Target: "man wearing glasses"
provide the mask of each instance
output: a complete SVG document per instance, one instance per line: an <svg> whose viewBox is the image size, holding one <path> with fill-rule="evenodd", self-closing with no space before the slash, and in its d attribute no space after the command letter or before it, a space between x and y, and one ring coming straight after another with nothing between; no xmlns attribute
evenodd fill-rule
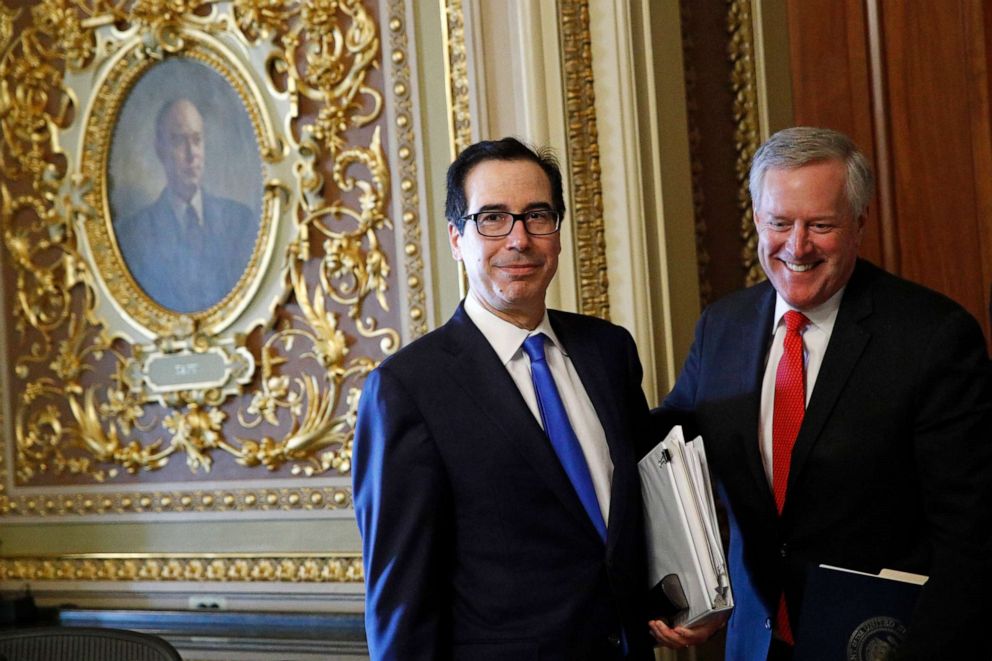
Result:
<svg viewBox="0 0 992 661"><path fill-rule="evenodd" d="M630 333L600 319L546 309L545 293L557 269L564 204L560 171L553 157L508 138L477 143L464 151L448 169L446 210L452 255L465 265L471 292L445 325L396 353L367 378L359 407L354 446L354 499L363 546L367 590L366 623L371 659L555 659L559 660L652 659L650 637L639 604L645 585L642 517L634 447L644 446L650 416L641 388L641 366Z"/></svg>

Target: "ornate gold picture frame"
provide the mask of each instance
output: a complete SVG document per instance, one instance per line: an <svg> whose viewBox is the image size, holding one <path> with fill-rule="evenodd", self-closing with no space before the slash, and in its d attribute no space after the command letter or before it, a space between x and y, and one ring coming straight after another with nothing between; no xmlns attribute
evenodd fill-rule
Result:
<svg viewBox="0 0 992 661"><path fill-rule="evenodd" d="M5 47L0 59L1 190L9 323L5 418L9 459L0 464L0 514L25 520L49 517L165 512L332 511L350 508L350 456L355 410L363 376L400 345L400 330L423 333L423 267L417 195L423 185L405 172L418 153L403 133L410 89L394 82L395 106L384 111L385 82L406 80L405 4L390 5L391 71L381 71L380 18L367 3L164 2L67 1L36 4ZM203 195L192 221L206 224L213 196L227 198L250 211L240 230L222 235L229 244L249 235L230 284L196 303L172 303L143 282L135 247L152 230L139 229L137 244L124 237L123 224L144 218L170 182L165 147L171 113L201 126ZM394 186L386 153L404 163L404 178ZM396 235L391 217L402 211L402 235ZM184 274L166 268L166 275L181 284ZM394 129L398 146L385 144ZM165 237L154 246L166 255Z"/></svg>
<svg viewBox="0 0 992 661"><path fill-rule="evenodd" d="M64 152L73 176L62 178L61 198L81 200L74 214L75 229L96 291L94 313L113 338L121 337L137 348L124 371L137 398L164 401L172 393L192 393L202 401L210 390L224 397L236 394L254 375L254 358L236 339L272 322L274 306L288 293L286 252L299 231L290 212L294 205L292 140L276 118L291 115L288 95L264 93L268 86L251 62L261 57L227 30L209 31L209 23L166 26L156 33L137 23L122 32L112 23L95 29L97 49L88 67L65 75L65 89L72 96L77 118L65 131ZM197 178L199 211L203 217L185 224L175 217L180 198L172 185L185 169L187 178ZM165 121L171 117L195 123L197 144L174 156L164 142ZM240 194L238 201L207 191L215 181Z"/></svg>

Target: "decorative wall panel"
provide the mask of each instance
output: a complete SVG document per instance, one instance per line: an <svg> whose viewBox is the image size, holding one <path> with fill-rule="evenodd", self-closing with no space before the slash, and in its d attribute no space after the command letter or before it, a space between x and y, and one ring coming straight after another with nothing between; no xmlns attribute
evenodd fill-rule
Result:
<svg viewBox="0 0 992 661"><path fill-rule="evenodd" d="M992 347L992 326L988 325L989 287L992 277L992 108L990 103L992 47L992 6L991 2L893 3L865 0L806 2L788 2L796 122L831 127L848 133L873 161L878 181L877 195L871 205L861 254L893 272L941 292L959 302L981 322Z"/></svg>
<svg viewBox="0 0 992 661"><path fill-rule="evenodd" d="M452 160L472 143L472 122L469 99L468 57L465 36L464 16L462 0L444 0L442 27L445 41L445 52L444 56L446 80L445 92L448 109L448 128Z"/></svg>
<svg viewBox="0 0 992 661"><path fill-rule="evenodd" d="M278 511L349 516L351 446L356 406L363 378L380 360L426 330L418 149L410 71L407 2L392 2L381 17L374 2L341 2L88 2L44 2L1 17L0 104L5 344L3 463L0 467L0 514L13 520L163 512L194 516ZM202 184L195 224L176 223L173 237L158 231L162 212L174 223L178 207L170 195L184 176ZM216 206L223 208L223 232L204 233ZM190 260L200 245L210 250Z"/></svg>
<svg viewBox="0 0 992 661"><path fill-rule="evenodd" d="M602 196L600 160L593 74L588 0L559 0L559 22L561 33L569 173L568 180L571 188L572 206L571 214L575 228L576 260L578 270L579 312L610 319L609 289Z"/></svg>
<svg viewBox="0 0 992 661"><path fill-rule="evenodd" d="M735 168L738 180L738 205L741 212L740 237L743 244L741 255L742 265L745 271L745 285L752 285L765 278L757 257L757 236L754 228L753 214L748 187L750 163L760 144L760 129L758 116L756 72L754 49L753 19L750 0L732 0L728 5L729 54L732 65L731 87L734 93L733 110L733 120L735 124L734 141L737 157Z"/></svg>
<svg viewBox="0 0 992 661"><path fill-rule="evenodd" d="M342 583L361 582L363 574L361 558L359 554L272 554L266 555L244 554L209 555L179 554L152 555L151 554L112 554L64 555L60 557L44 558L18 557L0 558L0 581L28 582L62 580L88 582L148 581L165 582L192 582L237 581L257 583L300 582L325 583Z"/></svg>

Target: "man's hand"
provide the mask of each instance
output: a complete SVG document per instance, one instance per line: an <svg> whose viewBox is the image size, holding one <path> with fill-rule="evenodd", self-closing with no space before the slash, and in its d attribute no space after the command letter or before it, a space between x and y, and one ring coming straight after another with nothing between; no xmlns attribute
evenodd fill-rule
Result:
<svg viewBox="0 0 992 661"><path fill-rule="evenodd" d="M684 648L697 645L706 641L719 629L723 627L729 617L729 613L722 613L693 627L679 626L672 628L660 620L652 620L648 623L651 632L658 644L664 647L674 649Z"/></svg>

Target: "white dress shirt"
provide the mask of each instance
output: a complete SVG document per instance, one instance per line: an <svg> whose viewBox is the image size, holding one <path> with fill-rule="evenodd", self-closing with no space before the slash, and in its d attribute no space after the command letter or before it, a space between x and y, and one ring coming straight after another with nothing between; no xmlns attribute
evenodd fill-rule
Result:
<svg viewBox="0 0 992 661"><path fill-rule="evenodd" d="M597 499L605 522L609 524L609 511L613 466L603 428L586 391L572 363L550 325L547 310L539 325L532 331L520 328L500 318L482 306L471 292L465 298L465 310L470 319L479 329L498 355L538 423L543 426L531 375L530 361L522 347L523 343L529 336L543 333L550 339L545 342L546 360L564 404L568 418L575 432L589 468Z"/></svg>
<svg viewBox="0 0 992 661"><path fill-rule="evenodd" d="M777 295L775 313L773 324L773 340L766 361L761 395L759 431L759 444L763 465L769 484L773 483L773 416L776 373L783 351L783 346L786 329L783 319L786 312L792 309L781 296ZM805 392L805 401L808 405L836 319L843 293L843 288L818 307L802 312L810 321L802 334L804 349L804 359L806 383Z"/></svg>

